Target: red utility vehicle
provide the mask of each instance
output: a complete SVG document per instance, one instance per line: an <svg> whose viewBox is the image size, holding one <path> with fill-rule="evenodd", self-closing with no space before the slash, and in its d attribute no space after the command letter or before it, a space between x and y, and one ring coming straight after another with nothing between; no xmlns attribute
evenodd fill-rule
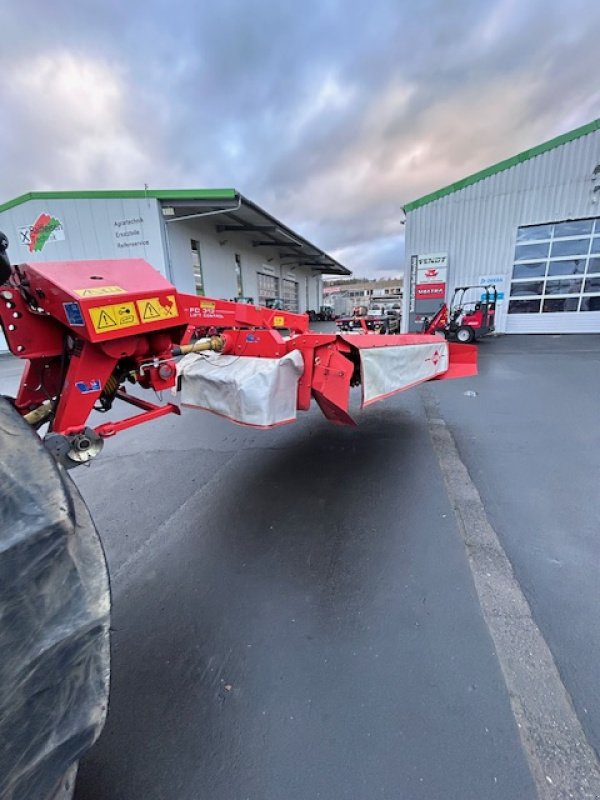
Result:
<svg viewBox="0 0 600 800"><path fill-rule="evenodd" d="M423 326L423 334L434 334L439 331L443 333L446 339L468 344L494 331L495 327L495 315L497 299L497 289L492 285L484 286L462 286L455 289L451 305L444 303L431 319L425 319ZM476 290L479 294L484 293L478 300L465 300L465 295L472 290Z"/></svg>

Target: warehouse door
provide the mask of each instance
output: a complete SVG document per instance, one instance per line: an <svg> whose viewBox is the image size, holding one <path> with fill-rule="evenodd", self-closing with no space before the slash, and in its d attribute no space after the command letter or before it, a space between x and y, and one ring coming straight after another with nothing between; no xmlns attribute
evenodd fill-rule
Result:
<svg viewBox="0 0 600 800"><path fill-rule="evenodd" d="M286 279L283 279L282 284L282 297L285 310L293 312L297 312L299 309L299 292L298 283L294 281Z"/></svg>
<svg viewBox="0 0 600 800"><path fill-rule="evenodd" d="M600 218L592 219L588 218L540 225L519 227L511 279L507 323L507 331L511 333L562 333L600 331Z"/></svg>
<svg viewBox="0 0 600 800"><path fill-rule="evenodd" d="M279 280L273 275L262 273L257 273L258 293L258 305L267 305L267 300L275 300L279 295Z"/></svg>

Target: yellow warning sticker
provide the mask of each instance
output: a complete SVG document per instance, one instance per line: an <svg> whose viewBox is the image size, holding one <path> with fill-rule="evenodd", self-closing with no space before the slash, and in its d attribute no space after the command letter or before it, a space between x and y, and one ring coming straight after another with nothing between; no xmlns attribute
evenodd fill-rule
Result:
<svg viewBox="0 0 600 800"><path fill-rule="evenodd" d="M125 290L119 286L114 285L110 286L97 286L73 290L79 297L92 297L125 293Z"/></svg>
<svg viewBox="0 0 600 800"><path fill-rule="evenodd" d="M169 295L165 298L154 297L136 301L139 314L142 323L152 323L160 320L178 317L178 311L176 301L174 295Z"/></svg>
<svg viewBox="0 0 600 800"><path fill-rule="evenodd" d="M207 310L211 310L211 311L215 309L215 302L213 301L200 301L200 308L203 309Z"/></svg>
<svg viewBox="0 0 600 800"><path fill-rule="evenodd" d="M89 311L93 327L97 333L103 333L139 325L139 319L134 303L130 303L113 304L90 308Z"/></svg>
<svg viewBox="0 0 600 800"><path fill-rule="evenodd" d="M284 316L277 316L277 315L273 317L273 326L276 327L284 327L285 325L285 320Z"/></svg>

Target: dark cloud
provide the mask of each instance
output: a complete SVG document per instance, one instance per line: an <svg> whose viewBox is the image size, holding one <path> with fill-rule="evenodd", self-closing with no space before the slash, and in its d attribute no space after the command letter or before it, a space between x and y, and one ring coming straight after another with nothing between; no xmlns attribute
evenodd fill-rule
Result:
<svg viewBox="0 0 600 800"><path fill-rule="evenodd" d="M0 138L3 166L3 199L33 189L156 186L233 186L339 257L357 272L377 275L401 270L403 257L401 206L407 201L600 115L597 50L600 33L600 4L595 0L572 0L567 7L557 0L472 0L423 2L310 0L302 4L233 0L211 3L132 0L128 3L56 0L41 13L38 0L26 0L3 7L3 46L0 56L0 93L3 111Z"/></svg>

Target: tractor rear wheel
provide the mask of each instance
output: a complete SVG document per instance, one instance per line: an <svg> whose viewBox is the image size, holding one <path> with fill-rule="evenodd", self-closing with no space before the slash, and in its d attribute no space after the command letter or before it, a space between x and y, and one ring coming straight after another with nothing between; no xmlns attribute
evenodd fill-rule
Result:
<svg viewBox="0 0 600 800"><path fill-rule="evenodd" d="M467 344L473 342L475 338L475 333L474 329L467 325L464 325L459 327L456 331L455 335L458 342Z"/></svg>
<svg viewBox="0 0 600 800"><path fill-rule="evenodd" d="M107 708L109 681L109 622L110 600L108 575L102 546L89 513L73 481L57 463L31 427L25 423L8 399L0 396L0 653L0 740L7 745L0 751L0 798L66 799L72 796L77 762L93 744L103 727Z"/></svg>

